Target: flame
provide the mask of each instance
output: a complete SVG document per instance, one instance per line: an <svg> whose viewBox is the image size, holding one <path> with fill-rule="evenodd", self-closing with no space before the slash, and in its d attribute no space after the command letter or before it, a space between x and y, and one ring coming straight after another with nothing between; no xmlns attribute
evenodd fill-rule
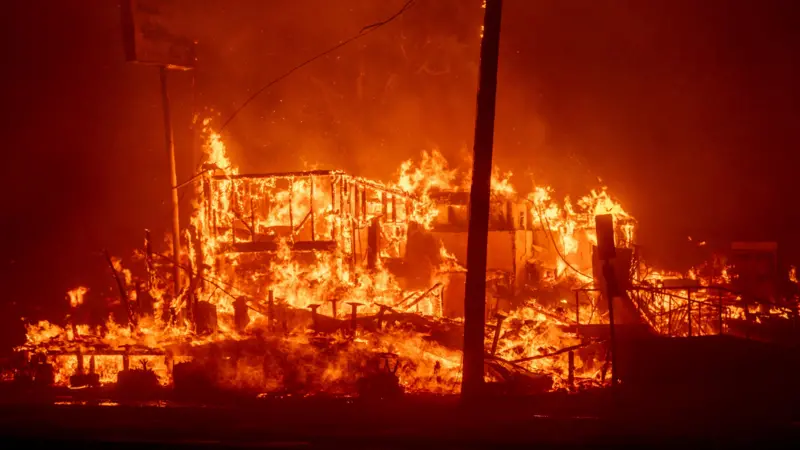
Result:
<svg viewBox="0 0 800 450"><path fill-rule="evenodd" d="M427 285L412 287L391 268L404 260L412 223L431 233L442 210L438 193L467 192L471 181L469 172L452 168L436 148L400 165L394 182L382 183L334 171L300 172L271 177L242 176L229 157L222 138L205 120L205 168L197 179L189 226L182 235L181 269L189 276L189 287L176 297L171 294L170 259L155 250L136 253L138 262L144 261L144 276L112 257L113 268L121 277L132 320L109 317L102 328L70 323L64 327L44 321L28 324L25 349L52 355L57 384L67 384L80 365L98 374L102 383L114 383L126 360L131 368L144 364L164 386L171 382L174 363L202 364L215 343L258 340L259 352L223 361L216 372L220 384L261 393L277 393L292 389L304 395L322 392L352 395L362 381L359 373L382 373L375 358L397 358L393 374L404 391L458 393L461 374L461 353L429 332L457 333L461 318L446 317L442 298L458 274L466 271L452 249L440 241ZM512 173L492 168L491 193L496 204L521 205L520 222L515 216L510 225L535 241L538 248L532 260L543 267L535 284L562 293L555 302L531 299L525 302L491 303L495 313L508 311L498 336L495 360L553 380L552 389L568 389L568 353L558 350L590 346L570 328L573 324L603 323L607 318L598 311L597 293L588 292L573 304L563 290L582 288L594 280L591 247L597 244L595 216L609 213L614 219L618 247L633 247L637 222L603 186L574 201L567 197L558 202L551 187L536 185L529 194L519 194L512 183ZM642 264L631 278L638 283L642 310L659 312L642 319L664 334L715 333L718 314L712 314L717 285L731 283L727 264L717 263L681 274L654 270ZM604 351L575 350L573 378L602 386ZM663 287L676 280L696 281L688 298ZM78 287L66 293L72 307L82 304L88 288ZM674 327L675 316L694 307L692 326ZM734 302L724 309L724 317L738 317L743 309ZM487 322L487 349L493 346L495 323ZM113 350L113 356L96 353L99 348ZM502 284L499 276L487 284Z"/></svg>
<svg viewBox="0 0 800 450"><path fill-rule="evenodd" d="M67 294L70 304L70 306L74 308L82 304L83 304L85 294L88 293L89 289L83 286L78 287L68 291Z"/></svg>

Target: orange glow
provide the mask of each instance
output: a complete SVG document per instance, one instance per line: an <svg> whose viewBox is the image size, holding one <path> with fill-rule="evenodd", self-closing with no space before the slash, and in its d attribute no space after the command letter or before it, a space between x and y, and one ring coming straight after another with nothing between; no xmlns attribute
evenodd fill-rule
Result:
<svg viewBox="0 0 800 450"><path fill-rule="evenodd" d="M82 304L83 304L85 294L90 290L85 287L81 286L74 289L68 291L67 294L70 304L70 306L74 308Z"/></svg>
<svg viewBox="0 0 800 450"><path fill-rule="evenodd" d="M393 182L381 183L334 171L301 172L272 176L243 176L229 158L223 140L205 120L205 173L197 180L189 227L182 237L186 242L182 269L194 280L192 296L186 291L173 299L169 271L147 273L144 293L153 299L152 314L141 314L135 326L122 326L110 318L100 330L80 324L63 327L43 321L28 325L26 349L53 355L57 384L65 385L78 369L78 354L82 354L84 370L95 370L102 383L113 383L123 366L123 352L128 352L129 367L152 370L162 385L170 385L172 368L164 354L173 351L172 362L187 362L204 355L209 344L259 339L264 348L258 358L247 356L226 362L219 368L219 384L266 393L284 390L289 368L298 372L306 393L326 392L351 395L359 371L371 366L379 352L395 354L399 361L396 375L405 391L457 393L461 375L461 352L432 337L431 329L452 330L462 319L446 315L443 298L464 269L455 249L440 241L434 249L435 264L424 287L412 286L392 268L405 260L412 223L431 233L442 209L435 194L467 192L470 174L451 168L440 151L422 152L420 161L403 161ZM591 250L596 243L595 216L610 213L615 219L618 248L631 248L635 240L636 221L603 187L573 201L568 197L558 202L551 187L536 185L530 193L521 196L511 182L512 173L493 168L491 186L493 200L502 205L523 205L511 223L524 239L539 248L528 257L544 267L535 283L546 289L574 289L591 286L594 277ZM523 371L552 378L552 389L567 389L567 354L559 349L596 345L577 336L573 324L604 323L607 319L597 308L597 293L589 291L576 305L564 293L554 305L536 300L495 302L486 324L487 350L493 346L495 313L505 311L506 318L500 330L495 357ZM711 285L730 281L725 266L710 279L693 270L684 276L641 267L633 274L633 282L657 288L667 280L684 278L700 282L693 294L693 301L712 299ZM575 354L574 378L601 385L602 351ZM128 289L128 302L140 304L134 270L115 257L112 264ZM659 290L646 299L648 309L687 307L688 302ZM168 265L160 254L144 255L139 251L139 260L150 260L151 272ZM88 288L78 287L67 294L71 307L81 305ZM644 320L659 332L673 332L663 317ZM214 310L214 320L200 317L201 307L189 308L190 300ZM91 354L93 348L113 349L114 355ZM710 332L709 325L696 321L697 333ZM320 339L329 351L319 351Z"/></svg>

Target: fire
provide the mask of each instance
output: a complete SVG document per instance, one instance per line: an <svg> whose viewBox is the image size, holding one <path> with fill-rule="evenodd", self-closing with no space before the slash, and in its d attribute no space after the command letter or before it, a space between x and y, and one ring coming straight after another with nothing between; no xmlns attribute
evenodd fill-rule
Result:
<svg viewBox="0 0 800 450"><path fill-rule="evenodd" d="M27 350L51 356L57 384L71 384L75 374L97 374L100 383L112 383L124 373L147 373L163 387L175 382L187 367L207 371L217 385L259 393L306 395L323 392L350 396L393 381L406 392L457 393L461 377L460 316L449 299L459 298L465 263L464 249L455 244L464 235L470 172L451 168L439 150L422 153L419 161L403 161L393 182L382 183L334 171L319 170L270 175L243 175L229 157L221 136L205 121L205 160L196 181L190 225L181 236L185 243L180 267L187 279L178 296L172 296L171 259L152 248L149 236L130 267L113 257L110 262L122 285L120 298L129 311L128 317L110 317L101 328L71 322L61 326L44 321L27 325ZM575 389L577 385L602 385L608 366L603 344L578 335L576 325L601 324L608 319L598 307L592 249L596 245L595 216L609 213L615 220L618 247L632 251L637 221L603 187L577 199L555 200L552 188L540 185L524 196L511 184L512 172L492 171L493 219L501 225L496 239L513 239L512 254L510 269L492 267L487 277L487 354L491 348L492 380L517 372L546 380L549 389ZM663 290L663 284L685 276L635 266L631 281L651 297L632 298L649 311L670 311L705 302L690 315L709 318L713 286L730 281L725 267L706 276L702 267L684 277L698 283L687 300ZM657 332L673 332L671 313L643 317ZM77 287L66 294L73 309L82 304L89 288ZM707 324L698 320L684 332L710 332ZM232 356L219 356L221 346L240 348ZM572 303L570 290L590 288ZM544 291L553 291L556 301L536 297Z"/></svg>
<svg viewBox="0 0 800 450"><path fill-rule="evenodd" d="M208 343L248 340L258 330L283 333L285 343L278 346L292 360L315 351L313 341L319 333L333 333L332 345L347 347L334 359L323 362L322 372L308 380L307 390L338 391L337 385L353 376L348 370L357 360L363 364L376 349L399 357L395 375L405 390L450 393L459 391L461 352L431 338L425 333L402 324L408 314L426 318L426 328L447 327L441 300L453 274L464 272L463 264L445 245L439 244L438 262L429 278L430 288L408 289L386 265L403 254L411 222L430 231L440 210L431 195L446 191L464 192L470 181L469 174L448 167L448 162L439 151L424 152L418 165L409 159L400 166L396 182L381 184L335 172L268 178L242 178L227 154L223 140L206 123L205 173L197 185L191 224L184 237L187 241L184 270L191 280L176 299L169 296L169 274L158 270L169 263L160 253L138 253L146 263L146 282L139 282L117 257L111 263L126 288L125 299L140 310L138 322L121 325L110 318L102 329L93 330L83 325L64 328L44 322L28 326L28 348L66 352L100 344L112 349L135 348L161 352L170 348L184 347L183 353L201 353ZM554 328L564 325L523 306L515 311L515 330L504 333L498 357L515 359L542 354L541 350L579 342L577 335ZM548 189L538 188L529 198L544 213L543 219L565 256L577 252L576 230L588 224L575 220L568 199L563 210L550 201ZM163 358L129 355L123 365L121 357L93 357L91 367L105 384L124 369L146 361L161 383L168 384L171 374ZM287 382L242 364L223 370L221 383L266 391L284 389ZM56 383L68 384L70 373L86 369L91 361L66 354L56 357ZM511 183L512 173L493 169L491 188L494 197L512 200L518 194ZM563 385L564 362L544 359L523 364L527 370L555 374ZM275 243L267 260L256 261L258 253L241 252L238 247L257 244L261 240ZM368 265L357 259L376 232L384 244ZM584 202L597 210L614 206L604 190ZM68 294L72 306L80 305L87 288L77 288ZM298 239L310 239L310 249L297 251ZM361 317L374 321L359 328ZM616 214L625 214L617 205Z"/></svg>
<svg viewBox="0 0 800 450"><path fill-rule="evenodd" d="M83 286L80 286L76 288L68 291L67 294L70 304L70 306L74 308L82 304L83 304L85 294L88 293L89 289Z"/></svg>
<svg viewBox="0 0 800 450"><path fill-rule="evenodd" d="M516 191L512 185L510 180L514 173L510 171L501 174L499 170L496 166L493 169L491 179L491 194L509 197L516 195Z"/></svg>
<svg viewBox="0 0 800 450"><path fill-rule="evenodd" d="M437 150L435 149L429 153L423 150L419 166L415 167L413 160L408 160L401 164L398 174L398 179L395 186L406 192L412 192L416 194L419 201L412 214L413 219L427 230L431 228L433 220L438 216L438 211L434 206L429 194L435 191L452 189L456 180L457 170L448 168L447 159Z"/></svg>
<svg viewBox="0 0 800 450"><path fill-rule="evenodd" d="M26 325L26 339L28 344L34 346L46 343L52 340L60 337L65 334L62 328L47 321L39 321L38 323Z"/></svg>

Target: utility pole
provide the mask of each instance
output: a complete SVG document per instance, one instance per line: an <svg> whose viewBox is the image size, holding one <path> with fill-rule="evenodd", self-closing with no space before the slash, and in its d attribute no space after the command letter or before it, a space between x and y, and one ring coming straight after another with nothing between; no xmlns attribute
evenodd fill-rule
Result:
<svg viewBox="0 0 800 450"><path fill-rule="evenodd" d="M477 100L472 180L470 194L470 210L467 255L467 273L466 278L462 394L462 399L466 402L474 403L483 394L485 304L487 250L490 198L493 142L502 4L502 0L485 0L484 26L481 44L479 82Z"/></svg>
<svg viewBox="0 0 800 450"><path fill-rule="evenodd" d="M180 259L180 231L179 200L177 188L177 179L174 142L167 82L167 74L168 68L162 65L160 68L160 74L162 101L162 105L164 117L165 143L168 155L170 188L171 193L172 215L172 251L174 284L173 292L176 299L180 293L182 284L181 282Z"/></svg>

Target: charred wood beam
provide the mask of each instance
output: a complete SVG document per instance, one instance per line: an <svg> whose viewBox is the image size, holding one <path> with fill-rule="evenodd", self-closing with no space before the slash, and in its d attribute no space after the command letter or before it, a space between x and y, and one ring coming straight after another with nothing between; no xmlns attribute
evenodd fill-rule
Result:
<svg viewBox="0 0 800 450"><path fill-rule="evenodd" d="M256 235L256 226L255 211L254 198L252 184L248 181L248 192L250 203L250 218L251 222L250 226L251 236L251 240L255 243Z"/></svg>
<svg viewBox="0 0 800 450"><path fill-rule="evenodd" d="M238 213L238 207L236 193L236 188L235 184L232 180L230 183L231 190L230 195L230 199L231 211L235 219L239 219L240 221L244 222L241 217ZM235 220L233 220L230 227L231 229L231 238L233 243L236 244L236 233Z"/></svg>
<svg viewBox="0 0 800 450"><path fill-rule="evenodd" d="M527 303L525 306L530 308L543 315L557 322L558 325L568 325L568 321L561 317L553 313L548 311L544 308L540 306L533 303ZM578 324L577 320L575 323Z"/></svg>
<svg viewBox="0 0 800 450"><path fill-rule="evenodd" d="M294 235L294 215L293 210L294 188L294 179L292 176L289 180L289 191L288 189L289 197L289 205L288 203L289 211L289 225L292 230Z"/></svg>
<svg viewBox="0 0 800 450"><path fill-rule="evenodd" d="M511 361L509 362L517 364L531 361L553 357L576 350L582 348L599 343L600 341L590 341L592 342L583 343L568 347L563 348L553 352L520 359Z"/></svg>
<svg viewBox="0 0 800 450"><path fill-rule="evenodd" d="M113 261L107 249L103 251L106 260L111 270L119 291L121 301L126 309L129 322L129 326L132 331L136 325L135 314L129 301L125 284L114 266ZM175 237L179 239L179 236Z"/></svg>
<svg viewBox="0 0 800 450"><path fill-rule="evenodd" d="M94 349L90 347L80 347L82 348L68 349L58 349L48 350L47 354L53 356L76 355L80 353L87 355L110 356L136 356L157 357L166 355L166 351L154 348L147 348L128 350L130 349L110 348L106 349L102 348L98 349Z"/></svg>
<svg viewBox="0 0 800 450"><path fill-rule="evenodd" d="M377 267L379 259L380 245L380 223L378 218L373 218L370 224L368 231L367 265L369 270L375 270Z"/></svg>
<svg viewBox="0 0 800 450"><path fill-rule="evenodd" d="M424 292L419 295L416 299L403 308L407 310L414 306L426 297L430 295L437 289L443 287L443 283L439 282Z"/></svg>
<svg viewBox="0 0 800 450"><path fill-rule="evenodd" d="M353 180L362 185L378 191L393 194L403 198L415 199L416 197L410 193L363 178L353 176L338 170L314 170L310 171L303 171L257 174L241 174L215 175L211 177L215 181L227 181L241 179L291 179L297 177L334 176L339 176Z"/></svg>
<svg viewBox="0 0 800 450"><path fill-rule="evenodd" d="M145 261L146 269L148 276L148 282L147 286L149 290L153 288L154 272L154 268L152 258L152 252L151 235L149 229L145 229L145 236L144 240L145 252Z"/></svg>
<svg viewBox="0 0 800 450"><path fill-rule="evenodd" d="M316 241L315 219L314 204L314 197L315 191L314 178L312 175L309 179L310 186L309 213L311 224L311 240Z"/></svg>
<svg viewBox="0 0 800 450"><path fill-rule="evenodd" d="M282 172L247 174L231 174L215 175L211 178L215 180L248 179L290 179L294 177L324 176L347 175L344 171L320 169L318 170Z"/></svg>
<svg viewBox="0 0 800 450"><path fill-rule="evenodd" d="M367 204L368 206L367 190L366 186L363 186L361 196L361 205L359 205L361 209L361 217L365 220L367 219L368 215L368 211Z"/></svg>
<svg viewBox="0 0 800 450"><path fill-rule="evenodd" d="M206 268L202 242L200 236L200 231L195 228L193 228L194 234L192 241L190 241L190 245L193 245L194 247L196 258L195 264L197 275L202 281ZM203 286L201 283L201 287Z"/></svg>
<svg viewBox="0 0 800 450"><path fill-rule="evenodd" d="M511 367L517 370L518 372L530 375L534 374L532 371L516 363L502 358L497 356L493 356L485 353L484 358L484 362L503 364Z"/></svg>
<svg viewBox="0 0 800 450"><path fill-rule="evenodd" d="M497 320L490 353L493 357L496 353L497 347L498 345L503 323L506 318L505 314L496 313Z"/></svg>
<svg viewBox="0 0 800 450"><path fill-rule="evenodd" d="M313 211L309 211L295 228L294 226L292 230L292 235L295 236L303 227L308 219L312 217ZM313 218L312 221L312 241L314 240L313 237Z"/></svg>

